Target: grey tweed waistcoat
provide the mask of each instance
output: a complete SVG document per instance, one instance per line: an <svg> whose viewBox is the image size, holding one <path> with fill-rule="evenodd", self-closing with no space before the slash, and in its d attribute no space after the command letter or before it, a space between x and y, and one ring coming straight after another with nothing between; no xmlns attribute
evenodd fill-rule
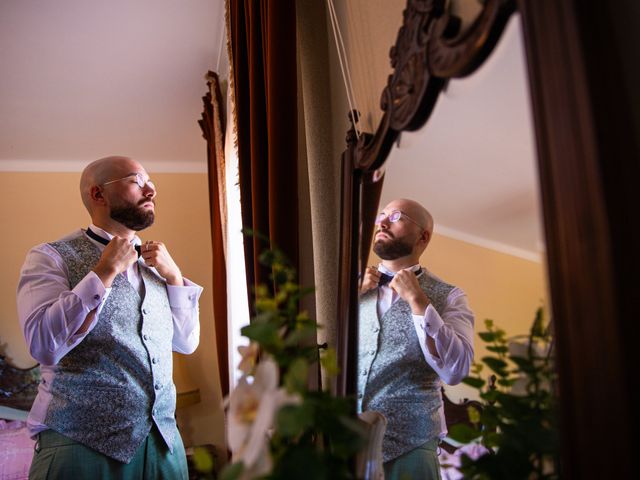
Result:
<svg viewBox="0 0 640 480"><path fill-rule="evenodd" d="M442 401L440 391L441 380L425 360L415 329L410 306L403 299L398 299L382 317L378 319L377 306L378 288L365 293L360 299L359 316L358 396L358 406L361 411L371 410L381 412L387 419L387 428L384 436L382 449L384 462L391 460L439 436L441 427L439 411ZM423 274L418 278L420 286L429 298L436 311L442 312L449 294L454 287L438 280L423 269Z"/></svg>
<svg viewBox="0 0 640 480"><path fill-rule="evenodd" d="M176 394L172 378L172 347L173 323L165 283L154 271L139 263L145 290L144 300L122 274L117 275L95 327L84 339L59 362L51 389L52 399L47 410L44 423L50 428L103 454L125 463L129 462L150 431L154 421L168 446L171 450L177 433L174 415ZM74 288L96 264L101 254L97 247L83 235L67 241L60 241L49 244L60 253L68 268L70 288Z"/></svg>

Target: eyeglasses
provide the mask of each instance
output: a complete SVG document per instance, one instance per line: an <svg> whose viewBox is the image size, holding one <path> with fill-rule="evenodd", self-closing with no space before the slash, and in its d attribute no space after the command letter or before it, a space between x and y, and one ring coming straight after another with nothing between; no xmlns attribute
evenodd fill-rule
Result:
<svg viewBox="0 0 640 480"><path fill-rule="evenodd" d="M144 180L143 176L139 173L135 173L119 179L109 181L102 184L103 186L131 178L135 176L135 182L141 190L146 186L148 186L155 191L155 184L150 180Z"/></svg>
<svg viewBox="0 0 640 480"><path fill-rule="evenodd" d="M386 219L391 223L395 223L399 221L402 216L403 216L413 223L417 225L421 230L425 230L423 226L415 220L403 212L399 210L395 210L388 214L388 215L383 212L379 213L375 220L375 224L378 225L382 223Z"/></svg>

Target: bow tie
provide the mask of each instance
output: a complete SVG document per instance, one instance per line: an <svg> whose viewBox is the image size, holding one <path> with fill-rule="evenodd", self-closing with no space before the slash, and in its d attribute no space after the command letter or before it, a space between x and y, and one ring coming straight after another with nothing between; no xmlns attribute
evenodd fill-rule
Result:
<svg viewBox="0 0 640 480"><path fill-rule="evenodd" d="M387 285L392 279L393 279L394 275L391 275L380 272L381 275L379 280L378 287ZM414 272L415 276L419 276L421 272L421 269L419 269Z"/></svg>
<svg viewBox="0 0 640 480"><path fill-rule="evenodd" d="M104 245L108 245L109 241L109 240L104 238L100 236L94 232L89 228L87 228L86 232L87 236L100 243ZM141 255L141 246L139 245L134 245L134 247L137 252L139 258Z"/></svg>

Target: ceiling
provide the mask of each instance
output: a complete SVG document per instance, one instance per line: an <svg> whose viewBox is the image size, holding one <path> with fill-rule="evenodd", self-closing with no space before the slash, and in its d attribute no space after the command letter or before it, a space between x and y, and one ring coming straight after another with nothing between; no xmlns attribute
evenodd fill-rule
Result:
<svg viewBox="0 0 640 480"><path fill-rule="evenodd" d="M189 0L188 4L173 0L111 0L107 1L67 0L3 0L0 4L0 133L0 171L79 171L88 161L111 154L129 155L139 159L151 171L206 171L206 148L197 122L202 110L201 98L206 92L205 72L219 68L224 22L224 0Z"/></svg>

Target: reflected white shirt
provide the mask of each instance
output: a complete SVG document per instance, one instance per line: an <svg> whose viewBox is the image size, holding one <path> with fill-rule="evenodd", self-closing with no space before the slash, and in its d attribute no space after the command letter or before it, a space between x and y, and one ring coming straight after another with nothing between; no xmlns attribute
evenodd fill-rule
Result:
<svg viewBox="0 0 640 480"><path fill-rule="evenodd" d="M424 315L412 315L415 329L425 360L444 382L450 385L458 384L468 375L473 358L474 315L469 307L466 294L459 287L454 287L449 294L440 315L430 303L426 309ZM378 288L378 297L377 306L379 318L401 297L387 284ZM427 346L427 335L434 340L437 356L432 355ZM441 436L446 435L446 424L444 420L444 410L441 408L442 430ZM389 275L396 274L380 264L378 270ZM411 271L417 271L422 267L415 265L407 269ZM431 273L429 274L439 280L436 276Z"/></svg>

